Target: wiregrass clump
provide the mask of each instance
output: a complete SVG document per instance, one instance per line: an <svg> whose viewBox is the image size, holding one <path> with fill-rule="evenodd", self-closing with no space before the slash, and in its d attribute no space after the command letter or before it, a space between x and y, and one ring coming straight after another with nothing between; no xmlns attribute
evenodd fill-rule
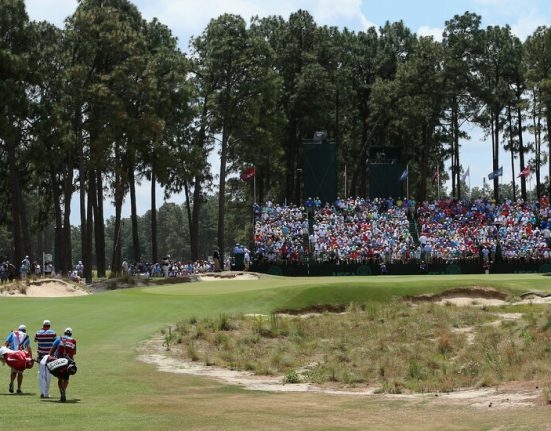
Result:
<svg viewBox="0 0 551 431"><path fill-rule="evenodd" d="M350 305L344 314L325 313L307 318L274 314L267 316L234 316L222 315L213 319L190 319L178 323L175 330L180 341L185 344L184 354L189 360L198 361L203 357L208 364L265 375L281 375L285 383L310 382L318 384L332 383L348 385L378 385L378 391L390 393L414 392L451 391L459 388L492 386L505 381L545 378L551 374L551 331L549 311L537 309L524 315L519 321L504 320L487 309L438 305L429 303L412 307L400 300L386 304Z"/></svg>

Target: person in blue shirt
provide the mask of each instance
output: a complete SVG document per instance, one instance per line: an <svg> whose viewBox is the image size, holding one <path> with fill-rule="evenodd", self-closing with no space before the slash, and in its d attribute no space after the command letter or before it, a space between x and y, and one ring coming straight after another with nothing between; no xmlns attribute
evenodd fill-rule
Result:
<svg viewBox="0 0 551 431"><path fill-rule="evenodd" d="M21 324L18 329L11 332L6 339L5 346L12 350L16 351L21 350L25 350L32 356L32 352L30 346L30 340L27 334L27 330L25 325ZM17 375L17 384L18 382L17 394L22 394L21 387L23 379L23 372L12 369L11 370L9 388L9 392L12 393L14 392L14 382Z"/></svg>
<svg viewBox="0 0 551 431"><path fill-rule="evenodd" d="M71 360L73 366L75 365L73 361L77 351L77 343L73 336L71 328L66 328L63 336L57 337L50 350L50 354L58 358L67 358ZM71 373L58 376L58 386L61 394L60 401L65 403L66 399L66 391ZM74 367L76 373L76 366L75 368Z"/></svg>

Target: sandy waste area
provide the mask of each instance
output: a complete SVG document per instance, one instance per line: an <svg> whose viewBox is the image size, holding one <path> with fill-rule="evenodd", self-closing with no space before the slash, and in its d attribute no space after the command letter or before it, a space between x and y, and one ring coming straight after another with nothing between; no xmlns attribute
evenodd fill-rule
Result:
<svg viewBox="0 0 551 431"><path fill-rule="evenodd" d="M504 383L498 387L486 388L468 388L446 393L384 394L379 392L380 386L368 386L349 388L334 386L322 386L309 383L285 384L282 377L256 375L251 372L231 370L226 368L206 365L202 363L182 359L178 346L172 347L170 351L166 351L161 337L142 343L138 349L140 361L154 366L158 371L179 374L198 376L210 378L225 384L237 385L247 390L260 391L295 393L316 393L340 396L371 397L382 399L411 401L416 402L428 402L432 404L452 404L468 406L475 408L490 408L501 409L526 408L545 404L544 394L539 382L518 382Z"/></svg>
<svg viewBox="0 0 551 431"><path fill-rule="evenodd" d="M79 286L62 280L54 279L43 279L41 280L31 281L28 285L21 283L19 285L15 284L3 285L0 286L0 296L23 297L67 297L88 295L89 293Z"/></svg>
<svg viewBox="0 0 551 431"><path fill-rule="evenodd" d="M227 272L215 273L210 273L200 274L196 276L199 281L219 281L224 280L228 281L235 280L257 280L261 277L255 273L242 272L226 271Z"/></svg>

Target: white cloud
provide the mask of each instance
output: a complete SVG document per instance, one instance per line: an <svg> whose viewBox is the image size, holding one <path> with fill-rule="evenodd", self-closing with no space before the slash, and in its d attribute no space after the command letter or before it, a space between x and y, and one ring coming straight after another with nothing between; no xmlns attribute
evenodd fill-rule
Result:
<svg viewBox="0 0 551 431"><path fill-rule="evenodd" d="M64 19L69 16L72 15L77 5L77 0L25 0L27 12L32 20L40 21L45 20L58 26L58 27L62 27L64 23Z"/></svg>
<svg viewBox="0 0 551 431"><path fill-rule="evenodd" d="M544 15L540 14L535 11L533 11L528 14L521 15L515 23L511 25L512 34L513 33L523 41L535 31L538 26L549 25L550 19Z"/></svg>
<svg viewBox="0 0 551 431"><path fill-rule="evenodd" d="M442 41L443 28L435 28L427 26L422 26L417 30L417 34L420 36L431 36L437 41Z"/></svg>
<svg viewBox="0 0 551 431"><path fill-rule="evenodd" d="M171 28L174 34L178 36L181 48L186 49L191 36L199 36L210 20L226 13L240 14L247 22L253 16L265 17L272 15L281 15L286 19L292 13L300 9L308 10L319 25L346 27L352 30L363 30L376 25L367 19L361 10L362 0L284 0L275 2L260 0L234 0L230 2L223 0L214 0L206 2L201 0L176 1L172 0L158 0L154 2L148 1L138 1L137 4L145 17L149 19L156 17Z"/></svg>
<svg viewBox="0 0 551 431"><path fill-rule="evenodd" d="M357 31L366 29L377 24L368 20L362 11L362 0L283 0L276 2L265 0L151 0L133 0L145 18L149 20L156 17L162 22L170 27L175 35L179 38L181 49L187 49L190 37L200 35L210 20L226 13L240 14L247 22L254 15L262 17L273 15L280 15L286 18L292 13L300 9L308 10L318 24L348 28ZM64 19L73 13L77 5L77 0L26 0L27 10L31 19L36 20L46 20L59 26L63 26Z"/></svg>

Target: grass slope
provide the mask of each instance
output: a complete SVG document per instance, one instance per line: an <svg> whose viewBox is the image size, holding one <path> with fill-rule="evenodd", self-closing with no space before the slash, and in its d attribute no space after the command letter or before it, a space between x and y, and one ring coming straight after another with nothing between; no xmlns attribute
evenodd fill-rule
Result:
<svg viewBox="0 0 551 431"><path fill-rule="evenodd" d="M480 411L475 414L452 406L426 408L423 403L342 397L316 394L277 394L245 391L237 387L223 385L206 379L156 372L153 367L136 361L138 343L164 327L188 316L215 316L222 312L269 312L277 308L301 307L318 303L384 301L394 295L434 292L457 286L491 286L517 292L535 289L551 292L551 278L536 275L489 276L362 277L297 279L273 278L256 281L221 281L123 290L76 298L0 298L0 335L6 334L20 323L25 323L31 332L38 329L44 318L51 319L57 332L70 325L79 344L77 359L79 371L69 386L69 403L62 405L55 399L39 401L35 369L26 373L23 389L29 395L17 396L7 393L9 368L0 368L0 416L6 420L18 412L17 427L22 430L161 430L192 429L196 430L281 429L486 429L502 425L518 429L548 429L549 408L537 408L526 411ZM52 381L51 394L57 394L57 389Z"/></svg>

